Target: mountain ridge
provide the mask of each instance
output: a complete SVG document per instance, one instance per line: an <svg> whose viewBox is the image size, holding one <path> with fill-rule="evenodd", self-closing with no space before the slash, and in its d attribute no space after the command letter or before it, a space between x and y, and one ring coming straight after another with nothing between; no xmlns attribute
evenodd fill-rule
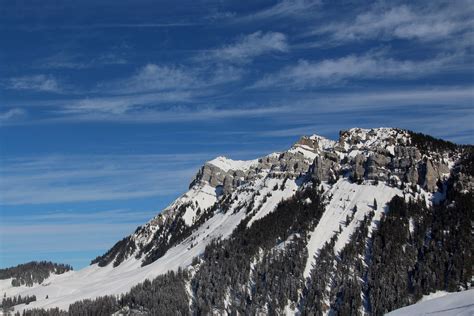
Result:
<svg viewBox="0 0 474 316"><path fill-rule="evenodd" d="M206 314L205 306L212 305L213 309L254 313L258 311L294 314L307 310L334 311L348 308L333 301L339 294L333 286L337 283L344 290L349 283L359 294L360 300L351 299L351 303L364 313L378 314L384 308L400 307L396 301L370 306L381 298L365 288L369 283L373 288L384 287L370 278L374 255L364 244L377 241L385 219L395 221L409 235L417 232L417 219L425 208L434 209L445 200L472 193L472 146L461 146L405 130L388 128L368 129L353 128L340 133L338 142L316 135L302 137L287 151L270 154L255 160L239 161L219 157L204 164L191 182L190 189L154 218L117 243L105 254L93 260L91 266L80 271L57 277L47 287L24 290L22 295L34 294L41 298L49 294L49 299L31 303L32 307L60 307L65 309L73 302L106 294L118 295L134 289L136 285L146 279L158 278L167 285L168 271L184 270L178 278L185 286L186 299L191 311ZM270 304L262 293L278 292L272 283L253 284L255 275L277 263L281 265L291 264L290 258L298 263L291 269L293 277L284 279L293 290L281 292L291 303L273 297ZM248 288L248 292L253 294L245 301L238 298L246 292L235 288L227 299L216 293L227 291L233 287L214 273L221 270L234 271L226 260L213 266L209 258L215 255L226 257L226 252L249 275L244 277L236 272L221 272ZM342 278L330 271L335 267L349 266L359 272L362 283ZM411 208L413 213L407 222L398 223L387 214L391 204L393 208ZM348 258L357 253L358 268L335 255L349 252ZM231 248L249 261L241 261L230 252ZM408 295L404 305L419 296L418 292ZM311 280L316 279L326 280L315 288ZM212 286L206 282L210 276L218 278ZM219 289L214 295L207 288L218 285ZM317 300L307 300L309 293L316 293ZM404 198L401 202L394 202L396 196ZM327 273L316 272L315 267ZM330 288L321 292L321 286ZM325 261L335 263L325 266ZM291 210L299 210L294 215ZM255 245L247 249L249 243Z"/></svg>
<svg viewBox="0 0 474 316"><path fill-rule="evenodd" d="M315 134L301 137L289 150L279 153L273 153L257 159L245 161L239 160L234 160L221 156L205 163L200 169L190 184L190 190L174 202L150 222L145 229L138 233L134 239L139 244L121 240L120 245L126 245L131 251L113 255L114 259L118 257L116 264L132 254L137 249L144 249L134 256L141 258L143 254L151 250L151 235L156 235L155 240L160 239L156 231L155 225L162 227L167 225L172 226L183 236L188 236L190 231L185 229L194 225L193 219L215 203L221 194L228 194L241 184L257 176L261 170L269 169L269 176L280 177L282 172L285 177L295 177L306 172L311 169L313 177L318 181L334 181L342 168L340 161L346 157L355 159L352 177L357 180L365 177L370 180L389 180L384 168L387 163L387 155L402 157L399 165L409 164L410 169L403 173L393 173L394 181L398 181L402 176L407 178L408 182L422 185L429 191L435 190L437 180L449 173L448 163L443 163L437 160L427 162L424 166L419 166L425 170L418 170L413 161L420 162L423 157L421 153L412 147L401 147L409 144L411 140L410 132L405 130L390 128L364 129L353 128L345 131L341 131L339 141L333 141ZM160 257L170 246L163 241L158 241L161 248L155 251ZM103 266L112 260L106 258L97 258L91 262ZM178 217L182 217L185 225L173 221ZM196 204L188 204L189 200L193 200ZM156 256L151 259L144 259L147 264ZM166 235L166 230L158 233ZM361 165L367 163L366 169ZM395 153L395 147L399 152ZM178 236L179 241L183 238ZM375 154L369 157L371 153Z"/></svg>

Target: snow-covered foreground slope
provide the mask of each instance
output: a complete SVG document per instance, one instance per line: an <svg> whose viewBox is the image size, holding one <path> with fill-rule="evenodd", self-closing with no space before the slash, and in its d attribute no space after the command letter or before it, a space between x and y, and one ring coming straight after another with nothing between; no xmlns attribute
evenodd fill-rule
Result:
<svg viewBox="0 0 474 316"><path fill-rule="evenodd" d="M19 295L36 295L37 301L23 307L31 308L38 307L46 308L55 307L67 309L70 304L78 300L112 294L120 294L129 291L132 286L141 282L146 279L151 279L170 270L175 270L189 266L193 258L203 253L206 246L213 238L226 238L246 215L244 207L237 212L218 213L202 225L189 237L179 244L167 251L165 255L151 264L141 267L141 262L132 256L116 267L109 265L102 267L95 264L78 271L73 271L60 275L55 275L44 281L42 285L38 285L34 287L12 287L7 279L0 282L0 293L6 292L8 296ZM309 276L310 270L315 263L313 258L320 248L342 227L335 246L340 251L348 241L351 235L364 215L374 208L373 203L375 198L379 206L373 221L378 220L384 210L384 205L395 195L402 195L402 191L384 184L373 185L369 183L359 185L352 183L346 179L342 179L333 185L328 187L326 194L329 202L319 223L312 233L307 246L309 257L306 265L304 277ZM260 218L272 211L280 201L294 195L298 187L295 181L287 180L283 189L274 192L270 189L275 186L281 186L284 181L276 179L267 179L267 181L257 181L255 185L259 187L260 194L253 200L255 204L260 206L248 226L252 224L254 218ZM238 192L241 201L237 199L230 209L238 209L239 204L243 201L248 201L254 197ZM352 214L353 207L357 205L357 211L349 225L345 226L346 215ZM268 192L272 192L271 196L267 196Z"/></svg>
<svg viewBox="0 0 474 316"><path fill-rule="evenodd" d="M206 246L212 239L228 237L245 216L247 208L242 206L254 204L254 215L260 217L273 210L281 200L286 199L293 195L299 187L294 180L271 179L261 178L233 193L234 201L227 212L218 212L208 220L201 225L188 237L178 244L167 251L165 255L148 265L141 267L141 261L131 256L115 268L112 264L102 267L94 264L81 270L68 272L61 275L55 275L45 280L43 284L32 287L12 287L10 279L0 281L0 292L9 296L24 295L35 295L38 299L27 306L23 305L16 307L20 311L26 308L30 309L35 307L48 308L57 307L67 310L68 306L76 301L106 295L112 295L126 293L133 286L147 279L151 279L168 271L188 267L191 263L193 258L203 253ZM204 192L198 193L194 187L174 204L182 204L184 199L192 199L204 204L215 198L211 193L208 186L203 186ZM275 186L283 189L269 194ZM257 197L251 191L260 192ZM189 212L187 209L184 216ZM206 201L201 201L204 197Z"/></svg>
<svg viewBox="0 0 474 316"><path fill-rule="evenodd" d="M104 267L99 267L95 264L76 272L71 272L49 278L41 285L33 287L12 287L5 279L1 284L0 291L8 296L15 295L36 295L37 301L29 304L28 308L41 307L45 308L56 307L67 309L70 304L78 300L110 294L118 294L127 292L132 286L146 279L151 279L170 270L176 270L180 267L185 267L191 264L192 258L203 252L209 241L219 236L226 237L240 221L243 216L243 211L235 214L229 213L216 215L202 226L189 238L170 250L161 258L149 265L140 268L140 262L132 257L116 268L111 265ZM48 294L49 299L45 299ZM192 242L195 246L191 247Z"/></svg>
<svg viewBox="0 0 474 316"><path fill-rule="evenodd" d="M441 297L435 298L411 305L388 313L387 316L423 316L427 315L446 316L470 316L474 315L474 289L455 293L447 293Z"/></svg>

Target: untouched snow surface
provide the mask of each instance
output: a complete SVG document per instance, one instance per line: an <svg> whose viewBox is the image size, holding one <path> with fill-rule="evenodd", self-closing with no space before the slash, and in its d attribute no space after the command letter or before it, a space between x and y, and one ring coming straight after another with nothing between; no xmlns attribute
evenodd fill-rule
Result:
<svg viewBox="0 0 474 316"><path fill-rule="evenodd" d="M226 172L230 170L240 170L244 171L249 169L253 165L258 163L258 159L254 160L242 161L244 160L234 160L221 156L218 157L206 163L211 164L217 167Z"/></svg>
<svg viewBox="0 0 474 316"><path fill-rule="evenodd" d="M435 298L417 303L388 313L387 316L404 316L408 315L413 316L431 315L436 316L470 316L474 315L474 289L455 293L448 293L441 297Z"/></svg>

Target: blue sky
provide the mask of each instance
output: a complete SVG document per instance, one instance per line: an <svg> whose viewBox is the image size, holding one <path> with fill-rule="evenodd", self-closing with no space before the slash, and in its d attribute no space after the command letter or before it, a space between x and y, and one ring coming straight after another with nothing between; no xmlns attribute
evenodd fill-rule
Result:
<svg viewBox="0 0 474 316"><path fill-rule="evenodd" d="M0 268L32 260L51 260L81 267L153 216L185 190L200 165L219 154L238 159L252 158L287 148L302 135L315 133L335 139L344 128L390 126L410 129L461 143L473 143L474 126L473 51L474 1L468 1L176 1L0 1L0 213Z"/></svg>

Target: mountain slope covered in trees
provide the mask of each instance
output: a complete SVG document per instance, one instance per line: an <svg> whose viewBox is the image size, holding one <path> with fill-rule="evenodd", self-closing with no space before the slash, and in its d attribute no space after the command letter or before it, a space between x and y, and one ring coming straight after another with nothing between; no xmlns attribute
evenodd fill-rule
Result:
<svg viewBox="0 0 474 316"><path fill-rule="evenodd" d="M35 283L40 284L52 274L61 274L73 270L72 266L65 264L61 264L44 261L36 262L38 261L33 261L28 263L15 266L10 268L0 269L0 280L11 279L11 286L18 287L22 285L32 287Z"/></svg>

